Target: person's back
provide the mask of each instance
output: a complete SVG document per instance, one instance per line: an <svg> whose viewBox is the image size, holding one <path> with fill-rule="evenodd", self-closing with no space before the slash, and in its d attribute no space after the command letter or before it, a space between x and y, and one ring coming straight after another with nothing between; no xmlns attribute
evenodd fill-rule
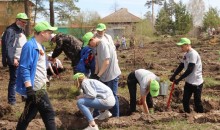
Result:
<svg viewBox="0 0 220 130"><path fill-rule="evenodd" d="M81 48L83 43L75 37L71 35L66 34L62 34L60 33L55 36L54 35L54 39L56 43L55 49L53 51L52 58L55 58L59 56L62 52L63 51L68 58L71 59L72 64L71 62L72 67L76 66L76 65L78 62L80 58L80 54Z"/></svg>
<svg viewBox="0 0 220 130"><path fill-rule="evenodd" d="M76 71L75 73L79 72L83 73L87 76L90 77L88 76L93 76L95 71L95 58L91 48L87 46L83 47L80 53L80 59L77 65L76 66Z"/></svg>

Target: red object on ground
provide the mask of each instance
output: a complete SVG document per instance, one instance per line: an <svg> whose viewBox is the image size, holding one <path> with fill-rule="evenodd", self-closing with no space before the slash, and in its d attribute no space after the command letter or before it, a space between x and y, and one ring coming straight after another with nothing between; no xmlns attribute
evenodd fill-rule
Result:
<svg viewBox="0 0 220 130"><path fill-rule="evenodd" d="M167 110L170 106L170 100L171 102L172 95L174 88L174 83L173 81L172 86L169 97L167 104Z"/></svg>

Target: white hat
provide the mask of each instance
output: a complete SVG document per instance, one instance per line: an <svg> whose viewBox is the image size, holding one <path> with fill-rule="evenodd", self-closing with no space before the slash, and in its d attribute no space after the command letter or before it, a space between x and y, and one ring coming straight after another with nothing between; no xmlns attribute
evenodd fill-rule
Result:
<svg viewBox="0 0 220 130"><path fill-rule="evenodd" d="M47 56L51 57L53 53L53 51L52 51L48 53Z"/></svg>
<svg viewBox="0 0 220 130"><path fill-rule="evenodd" d="M51 35L51 39L55 37L57 35L53 33Z"/></svg>

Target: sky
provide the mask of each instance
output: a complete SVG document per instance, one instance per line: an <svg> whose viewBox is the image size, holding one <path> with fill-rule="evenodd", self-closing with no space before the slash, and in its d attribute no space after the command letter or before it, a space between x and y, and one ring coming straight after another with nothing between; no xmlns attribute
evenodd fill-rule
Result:
<svg viewBox="0 0 220 130"><path fill-rule="evenodd" d="M127 8L129 12L141 18L143 18L145 13L152 10L151 9L150 7L148 10L148 7L144 6L147 0L77 0L80 2L75 3L77 7L78 7L82 10L80 11L97 11L98 13L101 17L102 18L114 12L115 3L117 3L118 7L118 9L123 8ZM220 0L202 0L204 1L206 6L206 11L210 6L213 7L217 7L220 11ZM155 14L157 14L159 10L159 6L155 7ZM185 5L189 0L182 0L182 1ZM179 2L181 0L174 0L175 2Z"/></svg>

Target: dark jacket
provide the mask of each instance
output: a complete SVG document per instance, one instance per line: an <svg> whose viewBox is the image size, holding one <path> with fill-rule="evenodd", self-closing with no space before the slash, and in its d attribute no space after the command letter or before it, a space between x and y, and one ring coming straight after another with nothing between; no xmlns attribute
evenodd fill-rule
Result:
<svg viewBox="0 0 220 130"><path fill-rule="evenodd" d="M18 44L19 39L19 35L20 33L24 33L22 29L19 28L16 24L17 23L14 23L12 24L6 28L6 29L2 37L2 62L3 66L12 65L13 65L14 61L14 56L16 48L16 47Z"/></svg>

